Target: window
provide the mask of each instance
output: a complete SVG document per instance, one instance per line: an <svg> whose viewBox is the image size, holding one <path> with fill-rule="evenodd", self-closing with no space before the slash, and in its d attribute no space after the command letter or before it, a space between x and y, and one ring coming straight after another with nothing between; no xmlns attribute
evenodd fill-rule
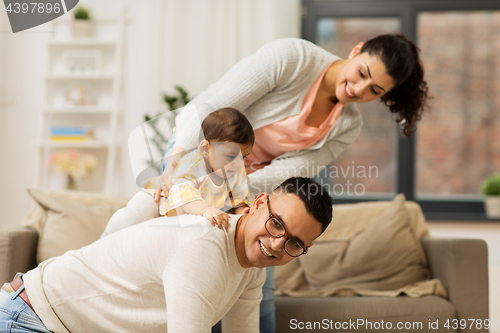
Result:
<svg viewBox="0 0 500 333"><path fill-rule="evenodd" d="M329 184L330 190L336 198L363 197L372 197L387 193L393 194L396 190L395 186L397 129L390 120L390 115L384 104L379 101L375 101L364 104L358 104L364 120L364 125L358 138L349 149L345 151L319 175L323 182ZM317 22L316 34L317 38L317 45L344 59L348 57L351 50L359 42L364 41L381 34L388 33L395 33L400 31L400 22L398 18L341 18L337 19L329 18L320 18Z"/></svg>
<svg viewBox="0 0 500 333"><path fill-rule="evenodd" d="M448 11L444 12L423 12L418 14L418 37L426 70L427 80L434 96L432 111L421 122L417 139L417 148L416 189L418 198L472 198L480 199L479 190L482 180L487 176L500 171L500 11L479 11L467 12Z"/></svg>
<svg viewBox="0 0 500 333"><path fill-rule="evenodd" d="M422 206L427 219L485 219L482 197L478 194L482 179L491 173L500 171L500 63L500 2L492 0L475 1L451 0L424 1L420 0L378 1L346 0L303 0L304 12L302 33L303 37L342 57L346 57L350 47L354 46L360 37L366 39L384 32L393 32L399 30L419 45L431 94L435 97L430 103L431 109L418 125L417 133L409 138L399 135L397 127L391 119L391 115L384 107L377 109L368 104L359 106L365 122L362 134L330 167L365 166L378 166L378 177L374 179L356 179L357 183L363 184L367 191L361 196L335 196L338 202L354 202L389 197L394 193L404 193L408 200L415 200ZM349 176L336 180L324 171L319 178L332 184L350 181Z"/></svg>

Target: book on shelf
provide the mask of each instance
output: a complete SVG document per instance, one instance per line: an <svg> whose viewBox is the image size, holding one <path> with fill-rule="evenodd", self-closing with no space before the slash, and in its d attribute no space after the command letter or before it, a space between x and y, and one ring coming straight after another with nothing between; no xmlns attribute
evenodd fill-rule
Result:
<svg viewBox="0 0 500 333"><path fill-rule="evenodd" d="M93 129L84 127L69 127L59 126L57 127L52 127L50 133L50 139L54 141L73 141L94 140Z"/></svg>

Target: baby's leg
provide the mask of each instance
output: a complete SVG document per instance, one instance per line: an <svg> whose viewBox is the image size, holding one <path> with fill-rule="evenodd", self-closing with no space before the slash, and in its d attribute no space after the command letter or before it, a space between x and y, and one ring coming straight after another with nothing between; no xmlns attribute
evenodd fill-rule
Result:
<svg viewBox="0 0 500 333"><path fill-rule="evenodd" d="M104 232L101 237L102 238L112 233L122 229L160 216L158 204L150 194L145 191L140 191L132 197L125 207L115 212L109 221Z"/></svg>

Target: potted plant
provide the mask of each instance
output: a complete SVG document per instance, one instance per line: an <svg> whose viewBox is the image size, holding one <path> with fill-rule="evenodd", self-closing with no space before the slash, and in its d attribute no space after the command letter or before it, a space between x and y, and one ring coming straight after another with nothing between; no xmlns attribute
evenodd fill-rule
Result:
<svg viewBox="0 0 500 333"><path fill-rule="evenodd" d="M81 38L82 37L91 37L92 33L92 25L90 11L86 8L82 6L77 6L74 11L74 19L72 23L72 31L73 37Z"/></svg>
<svg viewBox="0 0 500 333"><path fill-rule="evenodd" d="M488 218L500 218L500 172L485 179L482 186L482 192L485 196L485 206L486 214Z"/></svg>
<svg viewBox="0 0 500 333"><path fill-rule="evenodd" d="M188 104L191 99L188 92L182 87L177 85L175 87L176 93L172 95L163 94L163 100L166 104L168 106L169 112L164 113L160 113L155 116L145 115L145 123L149 125L148 127L153 131L153 135L151 135L150 139L153 144L162 157L168 144L169 139L175 129L175 119L181 108ZM151 165L159 172L161 171L156 165Z"/></svg>

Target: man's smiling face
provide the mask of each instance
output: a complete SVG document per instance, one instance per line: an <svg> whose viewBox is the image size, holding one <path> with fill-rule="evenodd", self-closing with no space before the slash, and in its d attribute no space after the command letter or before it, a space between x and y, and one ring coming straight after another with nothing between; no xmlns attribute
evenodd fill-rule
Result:
<svg viewBox="0 0 500 333"><path fill-rule="evenodd" d="M313 240L321 234L322 227L321 223L314 219L306 210L305 205L297 195L293 194L270 194L270 200L271 210L272 214L278 217L286 230L287 235L279 238L271 236L266 229L266 222L269 217L269 210L267 202L267 194L263 193L257 197L250 210L250 213L244 227L243 243L240 248L240 253L239 257L240 263L243 267L258 267L258 268L283 265L289 262L294 258L285 252L284 247L285 241L290 237L292 237L300 242L305 246L311 246Z"/></svg>

